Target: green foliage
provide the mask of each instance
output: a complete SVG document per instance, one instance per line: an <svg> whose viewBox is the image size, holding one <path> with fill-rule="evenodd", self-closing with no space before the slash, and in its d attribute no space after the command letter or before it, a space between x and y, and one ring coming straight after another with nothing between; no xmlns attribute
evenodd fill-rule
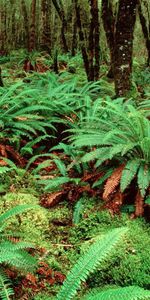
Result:
<svg viewBox="0 0 150 300"><path fill-rule="evenodd" d="M122 238L127 231L127 229L125 228L118 228L120 229L115 229L111 232L109 232L106 236L97 239L97 240L89 249L85 255L81 257L77 263L73 268L69 274L61 290L57 296L57 299L60 300L64 299L67 300L72 299L75 294L77 290L80 286L82 282L86 280L89 274L90 273L94 271L99 263L104 261L110 254L113 249L116 245L118 241Z"/></svg>
<svg viewBox="0 0 150 300"><path fill-rule="evenodd" d="M121 100L116 100L112 103L109 99L105 101L99 101L99 105L94 116L93 117L89 110L90 119L87 115L81 122L78 128L71 130L72 134L70 138L72 142L72 146L78 149L88 149L88 153L83 156L80 161L86 163L90 161L95 161L95 167L97 168L106 162L115 161L116 166L119 165L125 165L120 181L122 193L127 188L135 177L142 196L143 197L145 196L150 180L149 171L148 171L150 163L150 122L139 109L139 112L133 105L126 103L122 104ZM93 151L93 147L97 147ZM109 164L107 162L107 164L109 169Z"/></svg>
<svg viewBox="0 0 150 300"><path fill-rule="evenodd" d="M11 283L10 281L7 277L3 271L4 270L0 270L0 296L2 300L7 300L11 299L11 296L14 295L14 292L12 288L10 287Z"/></svg>
<svg viewBox="0 0 150 300"><path fill-rule="evenodd" d="M80 200L75 204L73 214L73 224L77 225L78 224L79 224L82 217L83 210L84 206L84 202L82 198L80 198Z"/></svg>
<svg viewBox="0 0 150 300"><path fill-rule="evenodd" d="M147 291L141 288L132 286L132 287L117 288L111 289L106 290L97 292L95 291L90 293L86 296L80 299L87 300L106 300L110 299L115 300L119 300L123 299L130 300L134 300L141 299L141 300L145 299L150 299L150 291Z"/></svg>
<svg viewBox="0 0 150 300"><path fill-rule="evenodd" d="M10 299L10 297L13 293L12 289L9 286L9 282L7 278L3 272L3 268L2 265L5 264L12 266L13 266L22 270L33 270L35 267L37 262L36 258L32 256L26 251L23 249L29 248L33 248L32 244L23 242L14 243L9 240L7 236L3 233L4 230L7 225L7 220L27 210L31 209L35 209L39 206L27 205L19 205L21 206L16 206L13 208L0 215L0 230L1 234L0 239L0 263L1 267L0 272L0 295L2 299Z"/></svg>
<svg viewBox="0 0 150 300"><path fill-rule="evenodd" d="M117 248L112 258L107 260L107 262L103 264L103 268L97 268L97 270L94 274L89 277L88 284L89 288L102 287L107 284L110 285L112 284L116 286L139 286L146 289L149 289L150 276L149 267L150 261L149 254L149 246L150 240L149 233L149 226L141 219L133 221L128 222L129 230L128 234L128 238L124 244L120 243ZM100 213L99 220L103 222L98 225L96 225L100 227L99 231L103 228L111 228L114 222L114 220L109 219L105 212L105 220ZM123 222L122 218L120 218L121 225L126 225L127 220ZM106 222L110 222L109 224ZM119 219L118 217L118 223Z"/></svg>
<svg viewBox="0 0 150 300"><path fill-rule="evenodd" d="M49 220L47 215L47 211L41 207L38 208L40 209L36 209L36 214L34 210L35 209L28 210L23 213L19 218L17 217L13 217L11 218L11 222L9 226L9 235L14 235L13 231L14 232L23 238L28 240L40 247L47 246L47 242L46 244L44 237L46 232L48 232L49 224ZM9 209L13 208L13 206L18 206L18 205L22 207L25 205L29 206L31 205L37 207L39 202L39 200L37 196L37 193L33 188L29 190L24 188L21 193L20 189L19 192L12 193L8 193L2 197L0 198L1 204L0 211L1 213L5 212L6 208Z"/></svg>

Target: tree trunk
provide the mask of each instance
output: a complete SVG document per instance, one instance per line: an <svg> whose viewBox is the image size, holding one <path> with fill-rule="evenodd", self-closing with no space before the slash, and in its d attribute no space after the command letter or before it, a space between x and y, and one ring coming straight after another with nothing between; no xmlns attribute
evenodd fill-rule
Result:
<svg viewBox="0 0 150 300"><path fill-rule="evenodd" d="M29 52L33 52L31 51L35 50L36 42L36 34L35 30L36 14L36 0L32 0L31 7L31 20L30 29L29 44L28 48Z"/></svg>
<svg viewBox="0 0 150 300"><path fill-rule="evenodd" d="M115 19L113 14L113 10L111 1L107 0L103 0L102 3L102 16L103 24L106 35L107 42L110 52L110 69L107 75L109 79L114 77L113 73L114 57L114 50L115 32Z"/></svg>
<svg viewBox="0 0 150 300"><path fill-rule="evenodd" d="M25 1L26 0L21 0L21 9L24 22L25 36L25 42L26 48L28 48L29 42L29 20L26 6Z"/></svg>
<svg viewBox="0 0 150 300"><path fill-rule="evenodd" d="M51 19L50 21L51 11L51 4L49 0L42 0L42 31L41 46L42 50L47 51L50 55L51 53L51 30L50 25Z"/></svg>
<svg viewBox="0 0 150 300"><path fill-rule="evenodd" d="M65 33L67 29L67 22L65 16L65 14L62 2L60 1L62 0L59 0L59 4L57 1L58 0L52 0L54 6L57 12L62 23L61 33L61 37L63 45L64 52L67 53L69 51L66 38Z"/></svg>
<svg viewBox="0 0 150 300"><path fill-rule="evenodd" d="M72 33L73 31L72 38L72 44L71 55L74 56L75 56L77 47L77 20L76 13L72 14L72 23L73 29ZM73 11L75 11L75 1L73 0L72 4L73 8Z"/></svg>
<svg viewBox="0 0 150 300"><path fill-rule="evenodd" d="M133 37L134 29L136 18L136 9L138 2L138 0L120 0L119 5L116 27L115 41L114 56L115 61L114 62L114 72L115 86L116 96L124 96L130 90L131 86L131 78L130 78L132 71L132 63L133 41Z"/></svg>
<svg viewBox="0 0 150 300"><path fill-rule="evenodd" d="M147 21L142 11L141 3L139 3L138 9L140 20L143 33L145 40L145 42L148 54L147 65L148 67L150 64L150 33L148 28L147 27ZM150 23L150 20L149 21Z"/></svg>
<svg viewBox="0 0 150 300"><path fill-rule="evenodd" d="M97 0L90 0L91 12L90 33L89 31L89 69L88 80L91 81L97 80L99 76L100 60L100 56L99 37L99 19L98 8L98 4Z"/></svg>
<svg viewBox="0 0 150 300"><path fill-rule="evenodd" d="M77 25L79 33L79 39L80 39L82 55L85 69L87 77L88 79L89 73L89 64L88 55L85 44L85 40L82 26L80 12L80 7L78 3L78 0L75 0L75 6L77 22Z"/></svg>
<svg viewBox="0 0 150 300"><path fill-rule="evenodd" d="M2 5L0 13L1 20L0 41L0 54L2 55L6 55L7 53L7 41L6 26L6 4L5 0L3 2L2 0L1 7Z"/></svg>

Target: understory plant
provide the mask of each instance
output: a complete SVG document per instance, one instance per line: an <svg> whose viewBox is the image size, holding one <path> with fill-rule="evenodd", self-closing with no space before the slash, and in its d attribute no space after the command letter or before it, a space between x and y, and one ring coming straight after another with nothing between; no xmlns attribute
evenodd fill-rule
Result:
<svg viewBox="0 0 150 300"><path fill-rule="evenodd" d="M105 180L100 179L93 185L96 186L101 185L102 182L105 181L103 196L103 201L108 202L116 192L120 193L120 207L123 203L125 193L130 192L130 189L133 185L132 193L135 197L135 216L142 216L144 209L144 201L149 193L150 175L149 171L150 161L150 120L145 116L145 112L141 110L137 110L133 105L127 103L123 104L121 99L117 100L113 102L109 100L99 102L97 109L97 114L89 116L84 118L81 122L78 127L71 130L72 134L70 138L72 145L75 149L81 149L87 152L81 159L80 162L83 163L95 162L93 171L100 170L102 175Z"/></svg>
<svg viewBox="0 0 150 300"><path fill-rule="evenodd" d="M16 215L17 215L26 211L26 210L33 209L37 208L39 206L27 205L18 205L0 215L0 270L0 296L2 300L11 299L10 297L14 294L13 290L11 287L11 283L5 272L6 265L7 266L13 267L17 268L22 271L32 271L35 269L37 262L36 258L30 255L30 254L25 250L29 248L33 248L32 244L28 242L20 241L16 242L16 237L14 232L12 235L12 232L6 231L6 226L8 226L8 220Z"/></svg>
<svg viewBox="0 0 150 300"><path fill-rule="evenodd" d="M60 291L57 296L57 300L68 300L73 299L77 291L80 287L82 282L85 282L90 273L91 273L97 268L100 263L103 264L107 260L109 256L112 256L113 249L115 248L118 242L121 242L121 239L125 239L125 235L127 232L127 228L122 227L120 228L114 229L110 231L105 235L101 237L96 238L95 242L90 246L86 253L81 256L68 275ZM131 300L142 299L150 299L150 292L138 287L130 286L131 287L118 288L116 287L112 289L105 289L101 290L97 289L93 289L90 293L87 293L84 297L80 296L80 299L93 300L116 299L114 300L121 299L127 299Z"/></svg>

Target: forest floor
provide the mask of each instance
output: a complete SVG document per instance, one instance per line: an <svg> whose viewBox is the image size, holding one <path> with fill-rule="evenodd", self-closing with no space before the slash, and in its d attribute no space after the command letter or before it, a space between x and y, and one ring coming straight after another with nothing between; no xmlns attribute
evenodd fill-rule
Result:
<svg viewBox="0 0 150 300"><path fill-rule="evenodd" d="M15 149L13 155L9 150L3 161L7 162L3 166L1 158L0 170L1 182L0 187L1 213L19 204L42 204L39 208L24 213L20 216L12 217L8 224L6 232L13 231L13 239L24 239L28 242L32 242L34 247L28 250L30 254L36 257L38 262L36 269L31 272L20 270L7 266L5 272L12 281L15 295L13 299L24 300L54 300L66 277L67 273L96 238L116 227L129 226L129 235L124 242L119 244L113 255L94 272L83 285L76 299L80 299L84 292L93 288L104 288L104 286L128 286L132 285L142 287L150 290L150 258L149 254L150 234L150 227L148 222L145 218L141 218L132 220L126 210L122 209L121 212L110 207L107 209L101 199L101 194L99 190L93 190L89 185L75 188L74 183L67 183L66 191L58 189L52 194L37 183L37 174L41 176L40 179L51 179L58 166L63 173L63 166L59 164L57 157L62 157L62 152L58 149L54 149L52 153L55 160L47 162L48 155L43 157L51 148L62 142L62 131L67 127L59 126L57 121L57 134L52 142L46 140L45 144L41 141L33 146L33 152L26 145L30 139L24 137L19 143L17 138L20 132L16 130L16 140L14 132L9 138ZM40 90L43 85L45 89L44 80L54 80L55 91L51 86L50 94L59 92L61 84L70 84L70 80L74 80L70 86L70 96L74 88L77 94L78 86L83 94L86 78L81 57L70 58L65 56L59 57L59 70L61 74L55 82L55 77L46 77L46 67L52 65L52 61L48 58L41 56L36 61L39 69L37 73L23 71L23 54L17 55L15 51L10 57L5 57L1 63L4 86L1 90L1 99L12 97L17 97L19 88L21 93L19 97L20 101L26 101L27 89L33 102L33 94L40 97ZM143 97L149 97L150 89L149 84L150 74L144 69L140 70L141 66L135 63L134 84L131 97L138 101ZM99 91L96 87L93 93L86 85L87 98L91 92L93 98L106 96L114 97L114 87L113 82L107 79L106 75L108 68L104 63L101 67L101 87ZM85 172L81 177L89 176L88 184L94 175L89 172ZM9 132L8 127L1 138L7 140ZM8 159L13 160L18 163L15 170ZM67 121L74 120L74 115L70 114ZM11 167L4 172L3 167ZM43 163L43 169L38 166ZM62 95L65 90L61 90ZM40 88L37 92L36 87ZM1 106L5 107L3 102ZM35 61L33 58L33 66Z"/></svg>

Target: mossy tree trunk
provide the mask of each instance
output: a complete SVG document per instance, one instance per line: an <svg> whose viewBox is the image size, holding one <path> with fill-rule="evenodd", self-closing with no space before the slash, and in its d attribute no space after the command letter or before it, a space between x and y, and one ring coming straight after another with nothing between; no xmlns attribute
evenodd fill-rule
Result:
<svg viewBox="0 0 150 300"><path fill-rule="evenodd" d="M133 37L134 29L136 18L136 10L138 2L138 0L120 0L119 4L117 20L116 27L115 39L114 54L114 65L113 69L115 82L115 86L116 96L124 96L130 90L131 86L132 61L133 43Z"/></svg>
<svg viewBox="0 0 150 300"><path fill-rule="evenodd" d="M143 13L141 3L139 3L138 8L139 16L142 29L145 40L146 47L147 49L148 57L147 62L147 66L149 66L150 64L150 19L148 7L147 5L147 10L149 18L148 17L149 21L148 19L149 22L147 22L146 17L144 15L144 11ZM146 24L148 23L148 25Z"/></svg>
<svg viewBox="0 0 150 300"><path fill-rule="evenodd" d="M107 43L109 48L110 54L110 69L107 75L109 78L113 78L114 77L113 73L114 57L114 50L115 32L115 18L113 13L113 9L111 1L107 0L103 0L102 3L102 16L103 24L106 35Z"/></svg>

